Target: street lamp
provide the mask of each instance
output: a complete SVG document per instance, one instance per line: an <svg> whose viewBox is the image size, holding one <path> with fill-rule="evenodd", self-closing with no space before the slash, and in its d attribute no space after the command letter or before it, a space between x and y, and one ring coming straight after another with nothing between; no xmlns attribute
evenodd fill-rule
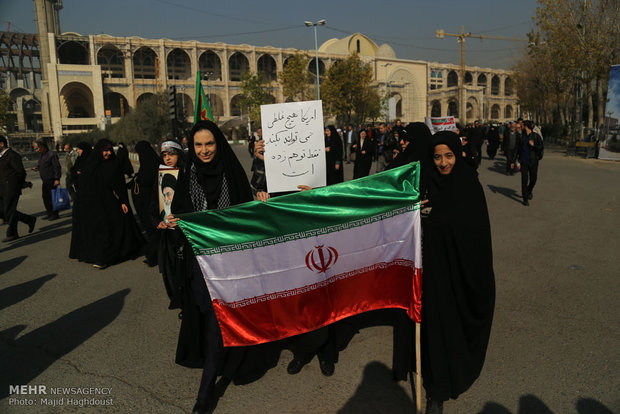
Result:
<svg viewBox="0 0 620 414"><path fill-rule="evenodd" d="M316 70L317 90L317 100L320 100L320 89L319 68L318 51L317 32L316 27L320 25L325 25L326 20L322 19L314 23L307 21L303 23L308 27L314 27L315 51Z"/></svg>

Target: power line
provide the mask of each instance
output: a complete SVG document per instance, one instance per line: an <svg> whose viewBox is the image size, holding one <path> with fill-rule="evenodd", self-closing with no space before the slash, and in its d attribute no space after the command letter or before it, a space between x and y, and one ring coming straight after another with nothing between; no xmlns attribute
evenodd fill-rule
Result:
<svg viewBox="0 0 620 414"><path fill-rule="evenodd" d="M193 36L187 36L171 38L174 40L187 40L204 38L215 37L230 37L242 35L258 34L263 33L283 31L294 29L300 29L305 26L297 25L295 26L290 26L282 28L274 29L268 29L255 31L234 33L220 34L201 35Z"/></svg>
<svg viewBox="0 0 620 414"><path fill-rule="evenodd" d="M286 26L278 23L273 23L269 22L242 18L230 16L219 14L188 6L181 4L176 3L165 0L155 0L158 2L179 8L201 13L212 16L233 20L249 23L254 23L266 25L277 26Z"/></svg>

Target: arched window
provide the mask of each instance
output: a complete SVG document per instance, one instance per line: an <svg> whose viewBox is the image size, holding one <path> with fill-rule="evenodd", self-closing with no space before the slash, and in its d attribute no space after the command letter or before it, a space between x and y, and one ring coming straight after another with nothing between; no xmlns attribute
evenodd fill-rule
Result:
<svg viewBox="0 0 620 414"><path fill-rule="evenodd" d="M310 83L316 83L316 58L310 60L308 67L311 76L310 77ZM325 66L324 62L320 59L319 60L319 69L320 79L322 79L325 73Z"/></svg>
<svg viewBox="0 0 620 414"><path fill-rule="evenodd" d="M455 72L457 71L451 71L448 73L447 82L447 87L451 87L458 86L458 74Z"/></svg>
<svg viewBox="0 0 620 414"><path fill-rule="evenodd" d="M103 76L109 78L125 78L125 69L123 53L116 46L110 45L105 45L97 52L97 64L101 66Z"/></svg>
<svg viewBox="0 0 620 414"><path fill-rule="evenodd" d="M79 82L71 82L64 86L60 92L61 102L61 110L63 118L91 118L95 116L92 91L85 85Z"/></svg>
<svg viewBox="0 0 620 414"><path fill-rule="evenodd" d="M477 81L477 85L482 87L486 87L487 85L487 78L485 74L480 74L478 77Z"/></svg>
<svg viewBox="0 0 620 414"><path fill-rule="evenodd" d="M500 118L500 108L498 104L494 104L491 108L491 119L493 119L495 120Z"/></svg>
<svg viewBox="0 0 620 414"><path fill-rule="evenodd" d="M360 41L358 38L356 41L356 48L358 55L361 51L361 48Z"/></svg>
<svg viewBox="0 0 620 414"><path fill-rule="evenodd" d="M231 99L230 108L231 116L240 116L241 114L241 102L242 95L238 94L240 95L236 95Z"/></svg>
<svg viewBox="0 0 620 414"><path fill-rule="evenodd" d="M513 115L513 109L511 105L507 105L505 108L504 114L505 114L504 118L507 119L512 119Z"/></svg>
<svg viewBox="0 0 620 414"><path fill-rule="evenodd" d="M459 116L458 111L458 105L456 101L450 101L448 105L448 114L446 115L451 116L457 117Z"/></svg>
<svg viewBox="0 0 620 414"><path fill-rule="evenodd" d="M432 102L431 113L431 117L440 117L441 115L441 103L438 101L436 100Z"/></svg>
<svg viewBox="0 0 620 414"><path fill-rule="evenodd" d="M221 81L222 77L221 61L218 55L214 52L209 50L205 52L200 56L199 61L199 68L201 72L202 79L206 80ZM209 77L209 72L211 74Z"/></svg>
<svg viewBox="0 0 620 414"><path fill-rule="evenodd" d="M178 48L173 50L168 54L167 61L167 65L168 79L173 80L186 80L191 78L191 63L190 59L188 55L184 50Z"/></svg>
<svg viewBox="0 0 620 414"><path fill-rule="evenodd" d="M258 75L262 77L267 82L275 81L277 77L277 69L275 59L271 55L265 54L258 59L257 66Z"/></svg>
<svg viewBox="0 0 620 414"><path fill-rule="evenodd" d="M69 41L63 42L57 47L59 63L64 64L89 65L88 51L88 47L86 42L76 41Z"/></svg>
<svg viewBox="0 0 620 414"><path fill-rule="evenodd" d="M499 95L500 85L500 80L498 76L496 75L495 74L492 78L491 83L491 95Z"/></svg>
<svg viewBox="0 0 620 414"><path fill-rule="evenodd" d="M504 95L507 96L511 96L513 93L513 89L514 87L512 79L509 77L508 76L505 80L504 91Z"/></svg>
<svg viewBox="0 0 620 414"><path fill-rule="evenodd" d="M465 84L468 85L472 85L473 81L473 77L471 73L470 72L466 72L465 75Z"/></svg>
<svg viewBox="0 0 620 414"><path fill-rule="evenodd" d="M111 111L111 117L121 117L128 113L129 107L127 101L123 95L115 92L111 92L104 95L104 108L106 111L109 110Z"/></svg>
<svg viewBox="0 0 620 414"><path fill-rule="evenodd" d="M241 53L235 52L229 59L229 80L234 82L237 81L241 81L243 76L249 69L249 63L247 57Z"/></svg>
<svg viewBox="0 0 620 414"><path fill-rule="evenodd" d="M133 63L134 79L155 79L157 61L158 61L156 53L151 49L147 47L140 47L134 54L133 59Z"/></svg>

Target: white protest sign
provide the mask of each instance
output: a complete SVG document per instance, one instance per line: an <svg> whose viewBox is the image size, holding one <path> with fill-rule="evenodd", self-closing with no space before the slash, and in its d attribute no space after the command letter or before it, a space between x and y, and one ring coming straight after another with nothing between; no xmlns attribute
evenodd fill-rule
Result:
<svg viewBox="0 0 620 414"><path fill-rule="evenodd" d="M426 117L425 119L425 123L429 128L432 134L437 132L446 130L456 132L456 124L455 120L453 116L446 117L430 117L432 118Z"/></svg>
<svg viewBox="0 0 620 414"><path fill-rule="evenodd" d="M265 105L261 105L261 118L263 137L265 144L265 168L268 192L272 193L277 192L298 191L297 185L306 185L313 188L326 186L326 168L322 101L318 101L295 102Z"/></svg>

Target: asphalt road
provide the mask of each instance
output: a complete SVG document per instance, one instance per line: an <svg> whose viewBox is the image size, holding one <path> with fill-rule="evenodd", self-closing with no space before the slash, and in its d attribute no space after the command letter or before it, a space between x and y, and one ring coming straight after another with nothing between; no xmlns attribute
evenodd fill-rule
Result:
<svg viewBox="0 0 620 414"><path fill-rule="evenodd" d="M445 403L445 413L581 413L620 413L620 322L619 318L620 234L620 163L565 157L560 150L547 149L539 171L539 178L530 207L520 205L520 177L503 175L503 160L483 160L479 175L486 192L492 224L497 295L496 313L486 363L479 381L457 400ZM19 224L20 240L0 244L0 413L187 413L192 409L201 372L173 364L179 325L176 311L167 310L167 299L158 270L145 267L139 258L101 271L68 258L71 229L70 212L63 212L59 221L38 220L34 233L27 235L26 225ZM215 413L414 413L411 384L391 380L392 330L389 326L369 326L356 335L342 354L333 377L322 377L316 359L292 377L285 372L292 353L284 349L278 364L262 378L247 385L228 385ZM20 198L19 210L42 216L40 179L31 171L28 178L36 185ZM47 394L10 394L12 385L45 386ZM61 387L78 387L80 391L100 394L51 395ZM234 148L247 168L251 162L243 146ZM345 177L352 177L352 165L346 164Z"/></svg>

